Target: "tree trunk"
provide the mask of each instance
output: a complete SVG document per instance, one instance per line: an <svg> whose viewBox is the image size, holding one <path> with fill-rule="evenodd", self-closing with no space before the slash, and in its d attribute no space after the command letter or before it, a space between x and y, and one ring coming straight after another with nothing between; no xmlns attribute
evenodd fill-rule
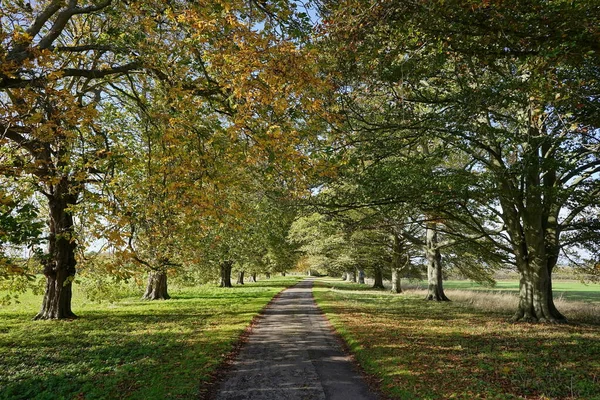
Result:
<svg viewBox="0 0 600 400"><path fill-rule="evenodd" d="M520 178L520 185L510 181L507 174L503 173L499 180L500 203L503 211L502 216L513 246L513 252L520 275L519 307L513 317L514 321L559 323L568 321L556 308L553 299L551 275L558 260L560 249L560 232L558 221L562 205L561 201L557 199L557 163L541 159L550 152L549 143L543 137L548 128L530 113L530 122L526 156L527 162ZM517 189L521 191L526 207L519 207L515 202ZM531 103L530 110L534 109L539 105Z"/></svg>
<svg viewBox="0 0 600 400"><path fill-rule="evenodd" d="M55 188L51 196L48 196L49 215L50 219L49 226L48 253L42 261L43 265L43 272L46 278L46 287L41 309L33 319L37 320L54 319L66 319L77 318L71 309L72 291L72 284L76 271L76 263L75 252L77 245L74 235L73 218L72 214L68 211L69 207L75 204L78 196L73 194L69 194L70 187L68 179L63 178Z"/></svg>
<svg viewBox="0 0 600 400"><path fill-rule="evenodd" d="M238 277L236 283L237 284L244 285L244 278L245 270L244 272L243 270L238 272Z"/></svg>
<svg viewBox="0 0 600 400"><path fill-rule="evenodd" d="M356 277L354 271L347 271L347 276L346 281L351 282L356 282Z"/></svg>
<svg viewBox="0 0 600 400"><path fill-rule="evenodd" d="M346 281L348 276L347 277L347 272L343 272L341 278L343 281Z"/></svg>
<svg viewBox="0 0 600 400"><path fill-rule="evenodd" d="M266 279L270 279L271 277L271 273L270 272L266 272L265 275L266 275Z"/></svg>
<svg viewBox="0 0 600 400"><path fill-rule="evenodd" d="M309 268L307 271L307 276L311 277L309 276L311 276L311 271Z"/></svg>
<svg viewBox="0 0 600 400"><path fill-rule="evenodd" d="M392 265L392 272L391 291L395 293L402 293L401 284L401 272L404 267L408 264L408 254L407 257L407 261L403 266L402 262L402 258L404 255L404 249L403 242L400 236L394 231L394 240L393 244Z"/></svg>
<svg viewBox="0 0 600 400"><path fill-rule="evenodd" d="M567 320L556 308L553 299L551 277L548 273L544 273L545 268L538 269L539 274L535 272L536 268L531 268L521 273L519 299L519 305L517 311L512 318L514 321L535 322L549 322L554 323L567 322Z"/></svg>
<svg viewBox="0 0 600 400"><path fill-rule="evenodd" d="M167 275L165 271L150 271L148 278L146 290L142 298L144 300L165 300L170 299L167 289Z"/></svg>
<svg viewBox="0 0 600 400"><path fill-rule="evenodd" d="M221 263L220 268L220 286L223 287L233 287L233 286L231 282L231 273L233 262L231 261L225 261Z"/></svg>
<svg viewBox="0 0 600 400"><path fill-rule="evenodd" d="M438 247L438 237L435 222L428 222L426 230L426 253L428 276L428 293L426 299L428 300L443 301L449 301L443 290L443 280L441 258L441 254Z"/></svg>
<svg viewBox="0 0 600 400"><path fill-rule="evenodd" d="M258 273L254 272L251 274L251 278L253 282L257 282L257 274Z"/></svg>
<svg viewBox="0 0 600 400"><path fill-rule="evenodd" d="M383 278L383 272L381 267L377 267L375 268L374 269L374 281L373 288L378 289L384 289Z"/></svg>
<svg viewBox="0 0 600 400"><path fill-rule="evenodd" d="M392 282L391 291L395 293L402 293L401 284L401 269L393 267L392 268Z"/></svg>
<svg viewBox="0 0 600 400"><path fill-rule="evenodd" d="M363 269L357 269L358 275L358 283L361 284L365 284L365 273Z"/></svg>
<svg viewBox="0 0 600 400"><path fill-rule="evenodd" d="M285 272L281 272L281 276L285 277L286 275L286 273Z"/></svg>

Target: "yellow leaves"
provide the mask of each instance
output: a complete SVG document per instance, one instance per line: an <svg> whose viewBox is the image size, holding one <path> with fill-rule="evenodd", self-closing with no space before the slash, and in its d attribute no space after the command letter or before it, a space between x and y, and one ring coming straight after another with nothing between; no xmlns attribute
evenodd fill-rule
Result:
<svg viewBox="0 0 600 400"><path fill-rule="evenodd" d="M15 43L24 44L30 43L32 41L33 37L26 32L24 31L19 30L15 30L12 35L12 39Z"/></svg>

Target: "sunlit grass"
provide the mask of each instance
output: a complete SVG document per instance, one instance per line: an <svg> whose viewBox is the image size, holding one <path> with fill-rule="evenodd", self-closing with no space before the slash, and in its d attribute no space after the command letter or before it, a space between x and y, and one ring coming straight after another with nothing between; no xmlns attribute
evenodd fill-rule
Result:
<svg viewBox="0 0 600 400"><path fill-rule="evenodd" d="M404 399L483 398L505 399L518 398L543 399L600 399L600 325L580 321L570 325L514 324L509 322L507 310L493 307L496 300L492 299L486 302L487 308L463 300L449 292L456 301L439 303L425 301L421 291L411 291L398 295L383 291L374 291L336 280L320 279L313 290L318 303L348 344L365 370L378 378L385 393L394 398ZM472 296L478 294L464 290Z"/></svg>
<svg viewBox="0 0 600 400"><path fill-rule="evenodd" d="M69 399L78 398L93 399L116 398L141 399L186 399L198 397L215 371L254 316L283 288L298 281L296 277L280 277L223 290L212 286L174 290L170 292L172 299L167 301L147 302L134 298L126 298L112 304L97 304L86 301L79 293L73 302L74 312L81 318L71 321L31 321L42 301L39 297L28 294L20 297L21 303L0 307L0 399Z"/></svg>

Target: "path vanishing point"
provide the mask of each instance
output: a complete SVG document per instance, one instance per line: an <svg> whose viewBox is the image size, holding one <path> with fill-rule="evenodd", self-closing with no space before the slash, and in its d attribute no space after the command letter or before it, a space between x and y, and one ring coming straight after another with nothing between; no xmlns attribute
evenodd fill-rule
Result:
<svg viewBox="0 0 600 400"><path fill-rule="evenodd" d="M374 400L378 397L371 392L349 357L344 353L338 340L332 332L328 322L315 304L312 293L313 279L309 278L283 291L280 296L271 302L249 336L248 341L241 350L232 367L220 385L215 397L216 400L314 400Z"/></svg>

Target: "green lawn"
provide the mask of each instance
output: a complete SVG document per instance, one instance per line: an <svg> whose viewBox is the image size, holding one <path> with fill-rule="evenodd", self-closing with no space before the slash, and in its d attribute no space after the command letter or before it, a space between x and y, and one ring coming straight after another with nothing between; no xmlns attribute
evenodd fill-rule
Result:
<svg viewBox="0 0 600 400"><path fill-rule="evenodd" d="M563 297L563 299L589 302L600 303L600 284L586 284L576 281L554 281L553 286L554 298ZM467 280L449 280L444 282L444 289L450 289L473 290L486 290L512 292L517 292L519 289L519 281L510 281L498 280L496 286L492 288L483 286L474 282ZM408 285L412 286L427 287L426 281Z"/></svg>
<svg viewBox="0 0 600 400"><path fill-rule="evenodd" d="M81 318L71 321L31 321L41 303L40 296L26 295L21 297L21 304L0 307L0 399L125 399L187 399L199 397L214 372L252 319L279 291L297 281L298 277L279 277L229 289L206 286L190 289L170 290L172 299L167 301L145 302L135 298L123 299L113 304L88 303L77 291L73 303L75 313Z"/></svg>
<svg viewBox="0 0 600 400"><path fill-rule="evenodd" d="M510 323L505 312L483 311L458 302L427 302L419 295L405 293L399 295L384 291L377 291L331 279L322 278L315 285L314 294L319 305L348 344L362 367L378 381L386 395L399 399L520 399L600 399L600 325L586 324L557 325Z"/></svg>

